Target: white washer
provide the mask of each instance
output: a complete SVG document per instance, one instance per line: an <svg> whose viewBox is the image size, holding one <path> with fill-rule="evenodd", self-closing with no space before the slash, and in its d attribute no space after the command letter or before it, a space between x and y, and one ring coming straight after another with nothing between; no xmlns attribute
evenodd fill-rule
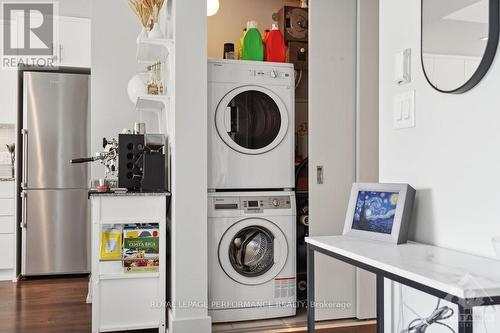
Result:
<svg viewBox="0 0 500 333"><path fill-rule="evenodd" d="M208 244L209 312L213 322L225 322L294 316L296 312L296 275L295 226L296 220L294 192L282 191L280 192L242 192L208 193Z"/></svg>
<svg viewBox="0 0 500 333"><path fill-rule="evenodd" d="M263 62L224 60L209 60L208 65L208 185L208 189L294 189L294 106L294 71L293 64Z"/></svg>

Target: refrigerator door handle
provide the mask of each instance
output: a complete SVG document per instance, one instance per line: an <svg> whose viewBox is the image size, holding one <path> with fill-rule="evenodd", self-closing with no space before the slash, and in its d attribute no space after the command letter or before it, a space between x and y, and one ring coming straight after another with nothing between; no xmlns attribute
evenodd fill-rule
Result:
<svg viewBox="0 0 500 333"><path fill-rule="evenodd" d="M23 191L21 194L22 204L22 219L20 227L22 228L26 228L27 226L27 193Z"/></svg>
<svg viewBox="0 0 500 333"><path fill-rule="evenodd" d="M23 144L22 165L22 179L21 186L23 189L27 188L27 167L28 163L27 162L28 154L27 149L28 151L28 133L27 129L22 129L21 131L23 140Z"/></svg>

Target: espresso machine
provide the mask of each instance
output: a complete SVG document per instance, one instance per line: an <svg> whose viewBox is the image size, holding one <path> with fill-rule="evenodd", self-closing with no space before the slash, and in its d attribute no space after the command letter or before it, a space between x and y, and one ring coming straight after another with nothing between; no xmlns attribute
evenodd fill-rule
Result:
<svg viewBox="0 0 500 333"><path fill-rule="evenodd" d="M118 142L119 147L118 186L133 191L161 192L166 190L166 163L164 151L165 141L165 137L160 134L120 134Z"/></svg>

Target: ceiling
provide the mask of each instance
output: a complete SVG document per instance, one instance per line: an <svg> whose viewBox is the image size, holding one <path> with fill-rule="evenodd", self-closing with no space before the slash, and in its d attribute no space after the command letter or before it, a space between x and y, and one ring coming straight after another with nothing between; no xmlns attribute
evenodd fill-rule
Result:
<svg viewBox="0 0 500 333"><path fill-rule="evenodd" d="M482 57L487 43L483 38L488 36L488 0L423 0L423 18L422 23L423 53L432 53L437 54Z"/></svg>
<svg viewBox="0 0 500 333"><path fill-rule="evenodd" d="M489 2L486 0L481 0L471 5L467 6L452 13L442 18L444 19L451 20L457 20L461 21L477 23L481 23L485 24L488 23L488 19L489 9L488 11Z"/></svg>

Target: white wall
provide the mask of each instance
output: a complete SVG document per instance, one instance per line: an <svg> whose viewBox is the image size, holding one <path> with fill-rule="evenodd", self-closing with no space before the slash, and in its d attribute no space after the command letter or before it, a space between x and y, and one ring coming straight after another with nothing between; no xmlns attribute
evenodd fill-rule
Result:
<svg viewBox="0 0 500 333"><path fill-rule="evenodd" d="M108 6L100 6L101 3L106 2L114 2L109 0L104 1L86 0L58 0L59 8L59 15L63 16L76 17L87 18L91 17L92 13L91 8L93 2L99 3L99 7L105 10ZM47 0L31 0L28 2L47 2ZM17 1L21 2L24 0L19 0ZM108 16L110 13L108 11ZM121 2L125 2L124 0Z"/></svg>
<svg viewBox="0 0 500 333"><path fill-rule="evenodd" d="M169 137L172 148L172 201L169 219L171 244L171 295L173 304L177 304L169 314L169 333L211 332L211 322L207 309L207 219L207 175L206 171L207 159L206 133L207 129L207 105L206 0L191 1L169 0L168 11L173 14L173 22L167 24L168 36L175 39L175 50L170 59L173 63L173 86L169 87L172 95L172 107L167 112ZM100 151L102 136L115 137L124 128L132 128L139 116L127 96L127 84L130 78L141 69L136 60L136 39L140 29L138 21L125 0L93 0L92 23L92 151ZM93 169L93 177L103 177L103 167L95 165Z"/></svg>
<svg viewBox="0 0 500 333"><path fill-rule="evenodd" d="M500 83L500 62L496 59L490 71L479 85L469 92L461 95L446 95L433 90L426 81L420 65L420 0L380 0L380 180L390 182L408 182L417 189L417 199L409 238L422 242L487 256L494 256L490 238L500 234L500 225L496 208L500 199L500 193L497 189L500 182L500 158L496 151L500 137L500 115L498 108L500 97L497 90ZM416 89L416 129L394 130L392 126L392 115L393 99L395 95L410 89ZM393 83L394 71L394 53L408 47L412 48L413 81L410 85L399 87ZM424 303L416 296L412 296L413 305L426 304L427 314L433 311L434 301ZM492 333L495 324L489 326ZM497 329L500 322L497 317Z"/></svg>
<svg viewBox="0 0 500 333"><path fill-rule="evenodd" d="M127 85L130 78L142 68L136 62L136 38L140 31L140 26L138 20L128 6L127 2L123 0L93 0L91 23L92 27L92 64L91 69L92 73L91 90L91 154L102 150L102 137L118 139L118 134L125 128L133 128L134 124L138 119L138 115L133 104L127 96ZM104 167L97 163L92 163L92 178L104 178ZM112 13L112 19L110 22L110 13Z"/></svg>
<svg viewBox="0 0 500 333"><path fill-rule="evenodd" d="M379 93L378 85L379 77L379 72L378 68L379 58L379 0L358 0L357 19L357 78L356 144L356 182L378 182L379 147L378 138L379 134L378 127L379 107L378 109ZM375 275L357 268L356 273L356 298L357 317L361 319L376 317L376 280Z"/></svg>
<svg viewBox="0 0 500 333"><path fill-rule="evenodd" d="M357 132L356 149L357 181L368 182L377 182L379 174L378 162L379 160L379 144L378 140L379 134L378 122L379 116L379 89L378 85L379 81L379 14L379 0L358 0L357 55L358 59L357 70Z"/></svg>
<svg viewBox="0 0 500 333"><path fill-rule="evenodd" d="M207 48L206 0L193 1L173 0L172 4L173 22L173 36L175 40L173 86L174 109L167 112L174 112L169 118L174 124L174 148L172 152L172 194L170 235L172 240L171 248L172 260L171 266L172 292L172 303L177 306L169 314L169 333L190 333L194 332L205 333L211 332L211 319L208 315L207 303L208 299L207 246ZM192 306L181 306L184 304L192 304Z"/></svg>
<svg viewBox="0 0 500 333"><path fill-rule="evenodd" d="M309 150L310 236L338 235L342 232L351 185L355 178L355 130L356 108L356 1L348 0L311 0L309 10L310 21L309 40L310 61L309 72ZM317 308L316 315L318 320L354 317L356 312L355 295L355 269L318 253L316 257L316 302L350 303L351 308L333 309ZM316 184L316 166L324 166L324 184Z"/></svg>

